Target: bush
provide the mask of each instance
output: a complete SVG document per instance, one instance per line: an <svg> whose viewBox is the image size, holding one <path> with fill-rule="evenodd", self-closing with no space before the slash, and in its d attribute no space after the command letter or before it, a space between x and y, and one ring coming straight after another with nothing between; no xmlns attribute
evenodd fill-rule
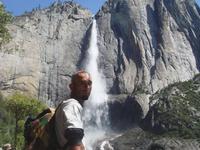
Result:
<svg viewBox="0 0 200 150"><path fill-rule="evenodd" d="M0 106L2 117L0 117L3 121L0 124L0 144L2 145L6 143L10 143L16 147L18 149L22 149L24 145L24 138L23 136L24 124L26 117L27 116L31 114L31 115L35 115L42 111L42 110L46 108L46 107L42 102L38 100L22 94L16 92L11 96L6 99L0 101L1 105Z"/></svg>
<svg viewBox="0 0 200 150"><path fill-rule="evenodd" d="M8 143L12 141L13 141L13 136L12 136L14 132L14 120L12 116L7 110L5 107L5 99L0 92L0 146L1 146L6 143Z"/></svg>

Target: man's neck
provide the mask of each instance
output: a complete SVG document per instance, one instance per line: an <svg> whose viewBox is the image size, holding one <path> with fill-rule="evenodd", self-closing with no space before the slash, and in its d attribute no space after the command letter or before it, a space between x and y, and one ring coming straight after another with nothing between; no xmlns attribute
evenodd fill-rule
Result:
<svg viewBox="0 0 200 150"><path fill-rule="evenodd" d="M70 95L72 96L70 97L78 101L81 105L82 106L83 106L84 100L82 100L79 98L75 96Z"/></svg>

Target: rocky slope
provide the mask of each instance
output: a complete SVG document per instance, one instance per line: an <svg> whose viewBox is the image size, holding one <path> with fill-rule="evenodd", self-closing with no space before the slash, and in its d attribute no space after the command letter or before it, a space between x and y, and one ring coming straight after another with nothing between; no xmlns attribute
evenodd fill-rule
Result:
<svg viewBox="0 0 200 150"><path fill-rule="evenodd" d="M106 143L104 146L106 150L128 150L132 149L141 150L200 150L200 118L199 120L200 113L200 73L191 80L183 82L175 83L171 85L154 94L150 98L150 102L151 108L144 120L137 120L140 118L139 109L131 110L130 107L138 108L136 104L133 99L129 98L122 104L115 102L114 106L116 111L114 115L112 115L112 129L115 129L115 127L122 129L122 134L116 138L109 140L110 145ZM138 126L135 122L139 122ZM119 120L116 119L116 115L117 117Z"/></svg>
<svg viewBox="0 0 200 150"><path fill-rule="evenodd" d="M129 130L123 135L110 142L113 149L105 149L108 150L132 150L130 149L137 150L199 150L200 146L200 144L197 140L185 139L169 138L156 136L145 132L139 128L135 128L130 130Z"/></svg>
<svg viewBox="0 0 200 150"><path fill-rule="evenodd" d="M181 83L177 83L170 85L166 88L161 90L161 91L156 93L150 98L151 100L150 102L151 108L148 114L141 124L144 128L145 129L152 131L156 133L163 134L169 136L171 135L184 138L196 138L200 139L200 100L199 102L200 96L200 75L196 75L193 80L186 81Z"/></svg>

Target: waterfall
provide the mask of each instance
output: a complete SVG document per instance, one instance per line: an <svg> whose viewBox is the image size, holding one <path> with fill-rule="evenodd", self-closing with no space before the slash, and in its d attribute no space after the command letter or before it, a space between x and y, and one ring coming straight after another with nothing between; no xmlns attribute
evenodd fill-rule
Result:
<svg viewBox="0 0 200 150"><path fill-rule="evenodd" d="M107 100L106 87L106 83L102 73L98 68L98 63L97 65L99 52L97 42L97 33L96 20L93 20L91 35L89 46L87 53L86 65L85 66L87 72L89 72L92 78L92 89L91 94L88 101L86 101L85 106L83 118L84 121L85 139L86 150L93 150L93 148L97 142L102 140L105 136L106 130L107 130L109 125L108 112Z"/></svg>

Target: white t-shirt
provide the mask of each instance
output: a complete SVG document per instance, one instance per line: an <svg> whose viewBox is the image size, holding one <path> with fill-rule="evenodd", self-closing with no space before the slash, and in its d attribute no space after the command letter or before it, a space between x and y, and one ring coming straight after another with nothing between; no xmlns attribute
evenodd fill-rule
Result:
<svg viewBox="0 0 200 150"><path fill-rule="evenodd" d="M66 100L62 102L62 103L59 107L56 112L55 121L55 127L56 131L57 139L61 147L63 147L67 142L67 140L64 135L66 129L71 128L79 128L83 129L82 112L83 109L79 102L76 100L71 98L71 99Z"/></svg>

